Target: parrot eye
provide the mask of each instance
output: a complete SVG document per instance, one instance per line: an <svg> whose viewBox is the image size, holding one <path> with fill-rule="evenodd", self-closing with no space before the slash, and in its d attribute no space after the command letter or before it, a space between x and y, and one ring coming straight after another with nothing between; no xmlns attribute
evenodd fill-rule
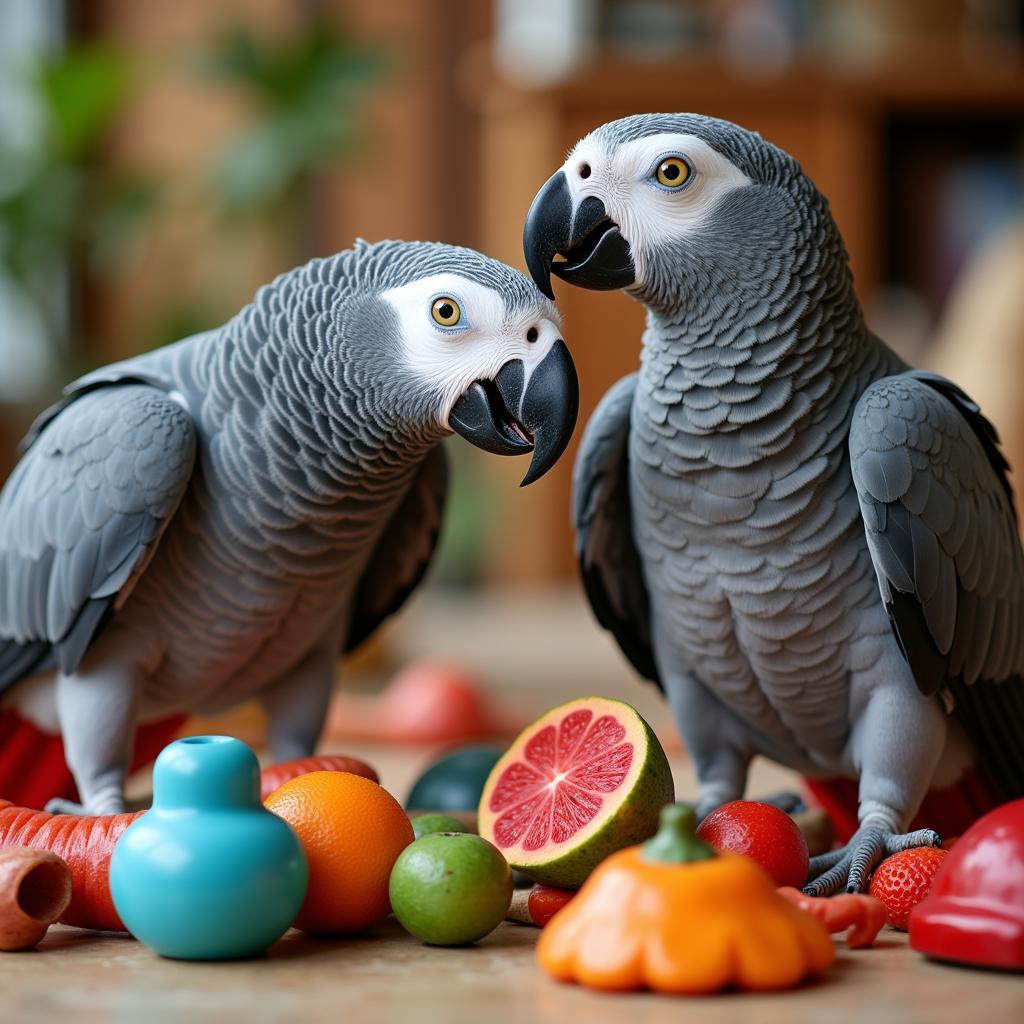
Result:
<svg viewBox="0 0 1024 1024"><path fill-rule="evenodd" d="M689 163L684 158L672 156L660 160L654 172L655 180L659 186L672 190L678 190L688 182L692 173Z"/></svg>
<svg viewBox="0 0 1024 1024"><path fill-rule="evenodd" d="M459 325L462 319L462 311L458 302L450 296L439 296L433 300L431 307L431 316L434 322L444 328L453 328Z"/></svg>

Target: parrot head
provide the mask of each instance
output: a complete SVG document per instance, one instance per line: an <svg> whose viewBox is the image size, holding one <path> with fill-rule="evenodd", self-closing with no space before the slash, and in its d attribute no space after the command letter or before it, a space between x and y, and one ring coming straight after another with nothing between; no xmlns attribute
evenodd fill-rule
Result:
<svg viewBox="0 0 1024 1024"><path fill-rule="evenodd" d="M825 210L824 222L831 224L826 205L793 158L754 133L729 122L694 114L641 114L605 124L582 139L536 195L525 222L524 245L527 264L538 287L552 298L551 273L571 284L598 290L626 289L650 307L671 310L687 304L695 294L750 275L808 239L799 224L809 208Z"/></svg>
<svg viewBox="0 0 1024 1024"><path fill-rule="evenodd" d="M578 381L573 361L561 335L560 316L554 304L521 272L472 250L436 243L384 242L373 244L358 242L355 251L355 273L362 283L343 318L347 355L358 367L360 352L370 355L379 408L424 434L456 432L484 451L505 455L533 454L523 485L538 479L559 459L571 437L578 413Z"/></svg>

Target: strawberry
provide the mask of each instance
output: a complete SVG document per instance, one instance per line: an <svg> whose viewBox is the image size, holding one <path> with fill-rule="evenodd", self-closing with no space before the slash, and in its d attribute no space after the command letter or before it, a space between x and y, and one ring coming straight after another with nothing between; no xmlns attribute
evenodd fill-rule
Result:
<svg viewBox="0 0 1024 1024"><path fill-rule="evenodd" d="M697 835L716 849L730 851L748 856L760 865L772 878L777 886L802 887L806 880L809 862L807 845L803 835L791 818L777 807L765 803L749 801L734 801L720 806L703 820L697 830Z"/></svg>
<svg viewBox="0 0 1024 1024"><path fill-rule="evenodd" d="M888 922L892 927L906 931L911 911L927 895L935 875L947 854L947 850L927 847L921 847L896 853L882 861L876 869L871 879L869 893L885 905L888 915Z"/></svg>

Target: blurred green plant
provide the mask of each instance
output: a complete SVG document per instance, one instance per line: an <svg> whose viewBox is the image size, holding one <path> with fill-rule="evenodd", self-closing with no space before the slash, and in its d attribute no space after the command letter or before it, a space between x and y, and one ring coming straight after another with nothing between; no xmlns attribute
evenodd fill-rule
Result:
<svg viewBox="0 0 1024 1024"><path fill-rule="evenodd" d="M156 340L169 341L217 324L234 312L239 291L247 294L254 285L246 227L254 229L256 238L273 237L279 271L306 261L316 250L316 179L335 159L351 157L360 146L359 115L368 92L386 75L390 61L384 48L357 38L344 26L313 15L289 33L271 35L242 23L228 24L215 35L207 48L191 57L187 66L198 81L231 89L247 112L240 130L225 141L196 172L194 198L227 226L223 239L238 251L238 259L221 262L222 270L193 296L176 294L157 301L153 325Z"/></svg>
<svg viewBox="0 0 1024 1024"><path fill-rule="evenodd" d="M88 345L80 318L73 317L69 337L55 294L69 260L75 274L102 276L116 272L136 252L132 244L157 208L205 207L223 218L247 221L274 234L284 269L311 256L316 174L335 157L351 155L358 144L357 115L366 93L384 74L388 63L383 49L356 39L344 28L316 16L300 23L292 33L270 35L239 24L224 28L190 64L206 80L234 88L249 113L243 130L185 180L158 179L138 172L114 171L101 159L103 144L136 83L129 56L107 45L75 43L47 57L31 74L28 91L39 114L39 129L22 142L0 141L0 268L28 299L44 326L55 357L70 351L72 363ZM140 326L140 335L159 343L181 336L181 330L206 328L232 312L218 294L187 295L178 280L169 279L167 293L155 296L149 322Z"/></svg>
<svg viewBox="0 0 1024 1024"><path fill-rule="evenodd" d="M291 235L297 259L309 257L305 238L312 222L313 176L325 163L339 156L350 156L359 141L358 110L370 88L382 78L388 65L384 50L352 36L346 28L316 16L292 37L276 38L258 34L242 24L232 25L220 33L199 66L206 75L234 87L252 111L249 125L216 159L213 180L223 213L275 222Z"/></svg>
<svg viewBox="0 0 1024 1024"><path fill-rule="evenodd" d="M131 78L125 59L113 49L92 45L76 45L48 57L30 73L29 92L38 112L39 128L18 142L0 140L0 266L35 308L55 353L63 349L66 327L55 312L62 305L54 301L54 290L69 259L90 273L109 271L128 255L130 242L157 201L157 184L141 174L100 174L97 168L99 149L130 88Z"/></svg>

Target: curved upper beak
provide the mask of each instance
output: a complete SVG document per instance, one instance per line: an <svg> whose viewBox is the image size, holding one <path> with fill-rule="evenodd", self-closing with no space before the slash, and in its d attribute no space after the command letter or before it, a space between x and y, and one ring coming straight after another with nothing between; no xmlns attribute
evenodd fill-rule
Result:
<svg viewBox="0 0 1024 1024"><path fill-rule="evenodd" d="M578 414L579 392L575 367L567 346L559 338L543 360L528 372L522 360L514 359L504 365L493 380L476 381L457 401L449 416L449 427L478 447L495 454L516 455L533 450L533 458L520 486L524 486L542 477L555 463L564 451L572 435Z"/></svg>
<svg viewBox="0 0 1024 1024"><path fill-rule="evenodd" d="M621 234L619 227L609 216L601 200L592 196L584 198L574 212L569 185L564 171L558 170L544 185L533 200L524 225L524 252L527 265L538 289L553 299L550 278L551 273L572 284L597 290L613 290L629 286L635 282L635 267L628 244ZM556 254L565 258L555 262Z"/></svg>

